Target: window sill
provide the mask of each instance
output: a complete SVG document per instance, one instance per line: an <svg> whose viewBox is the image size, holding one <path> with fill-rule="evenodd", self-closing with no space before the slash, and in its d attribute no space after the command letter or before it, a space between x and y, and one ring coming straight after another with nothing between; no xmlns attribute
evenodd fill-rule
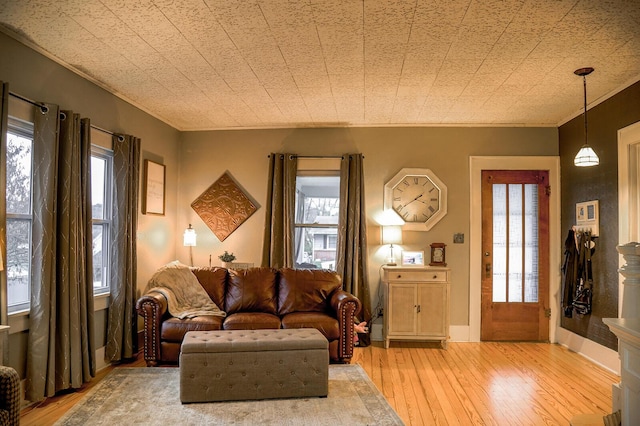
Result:
<svg viewBox="0 0 640 426"><path fill-rule="evenodd" d="M18 333L29 329L29 310L23 310L21 311L15 312L8 315L8 324L10 327L10 334ZM109 307L110 297L110 293L94 294L94 312L104 310Z"/></svg>

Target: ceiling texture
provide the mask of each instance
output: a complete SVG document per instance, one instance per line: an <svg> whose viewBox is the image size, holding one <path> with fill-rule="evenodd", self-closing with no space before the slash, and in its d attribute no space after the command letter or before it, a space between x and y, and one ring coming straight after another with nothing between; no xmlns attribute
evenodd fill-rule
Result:
<svg viewBox="0 0 640 426"><path fill-rule="evenodd" d="M352 126L556 126L579 114L583 107L583 81L574 71L585 66L596 68L587 78L588 103L596 103L640 80L640 0L57 0L0 0L0 29L79 74L179 130Z"/></svg>

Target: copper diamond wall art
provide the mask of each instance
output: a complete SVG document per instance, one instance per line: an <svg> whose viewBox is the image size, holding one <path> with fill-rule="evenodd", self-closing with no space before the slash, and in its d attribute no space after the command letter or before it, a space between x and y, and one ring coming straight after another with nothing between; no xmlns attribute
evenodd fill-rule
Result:
<svg viewBox="0 0 640 426"><path fill-rule="evenodd" d="M222 242L253 214L258 209L255 205L226 171L224 174L197 198L192 202L191 206L194 210L217 237Z"/></svg>

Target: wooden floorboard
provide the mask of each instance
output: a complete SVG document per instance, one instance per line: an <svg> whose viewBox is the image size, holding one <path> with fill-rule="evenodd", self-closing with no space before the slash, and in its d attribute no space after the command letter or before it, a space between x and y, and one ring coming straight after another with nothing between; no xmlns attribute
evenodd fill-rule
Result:
<svg viewBox="0 0 640 426"><path fill-rule="evenodd" d="M379 343L375 342L371 347L356 348L352 362L361 365L376 386L407 425L566 425L575 414L594 413L605 415L611 412L611 385L620 381L618 376L559 345L536 343L449 343L447 350L429 344L411 343L395 343L387 350ZM132 363L108 368L99 372L95 379L78 391L66 393L24 408L21 414L21 425L50 426L70 409L113 368L146 368L142 359Z"/></svg>

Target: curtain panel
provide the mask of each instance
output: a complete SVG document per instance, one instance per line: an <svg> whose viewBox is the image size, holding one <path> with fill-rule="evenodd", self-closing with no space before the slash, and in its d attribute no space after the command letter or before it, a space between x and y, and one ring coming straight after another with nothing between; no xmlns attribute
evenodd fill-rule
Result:
<svg viewBox="0 0 640 426"><path fill-rule="evenodd" d="M113 199L111 269L110 293L111 297L108 317L107 338L105 357L107 362L116 362L132 358L137 350L137 315L135 308L137 281L137 258L136 243L140 157L140 139L129 135L113 135L114 157L114 195Z"/></svg>
<svg viewBox="0 0 640 426"><path fill-rule="evenodd" d="M297 157L291 154L281 153L271 153L270 157L265 225L262 266L275 268L294 267L294 232L295 198L297 166Z"/></svg>
<svg viewBox="0 0 640 426"><path fill-rule="evenodd" d="M370 295L368 279L367 239L363 161L364 157L360 154L345 154L341 161L339 226L337 246L337 260L336 269L343 279L343 288L357 297L362 303L362 321L371 322ZM362 340L361 344L366 345L370 343L368 334Z"/></svg>
<svg viewBox="0 0 640 426"><path fill-rule="evenodd" d="M8 325L8 297L6 267L6 185L6 171L0 174L0 324L4 325ZM8 121L9 84L0 81L0 163L5 171L6 169L7 139ZM2 345L3 349L3 359L8 359L8 338L7 333L0 333L0 339L3 339Z"/></svg>
<svg viewBox="0 0 640 426"><path fill-rule="evenodd" d="M26 377L27 375L26 400L39 401L61 390L78 387L94 378L96 368L95 355L91 223L90 156L90 121L70 111L60 111L57 105L47 105L36 110L34 122L33 171L32 275Z"/></svg>

